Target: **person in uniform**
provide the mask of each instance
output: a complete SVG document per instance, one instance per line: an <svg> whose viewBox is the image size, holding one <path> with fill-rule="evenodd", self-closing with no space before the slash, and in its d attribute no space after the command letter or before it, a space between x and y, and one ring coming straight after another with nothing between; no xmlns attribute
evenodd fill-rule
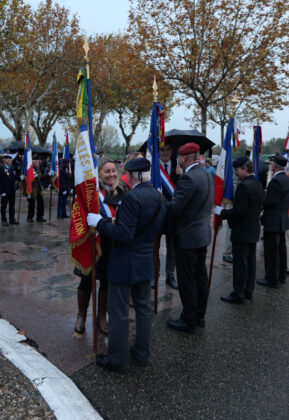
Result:
<svg viewBox="0 0 289 420"><path fill-rule="evenodd" d="M60 170L59 177L59 191L58 195L57 212L57 218L63 219L65 218L69 218L69 217L66 212L67 199L71 189L71 175L69 171L69 160L67 159L63 159L62 162L62 166Z"/></svg>
<svg viewBox="0 0 289 420"><path fill-rule="evenodd" d="M285 283L286 279L287 262L285 232L289 229L288 213L289 203L289 179L286 175L285 170L287 163L287 159L280 154L276 154L272 160L272 178L268 185L266 196L263 203L264 211L263 217L264 233L264 252L265 274L265 279L257 280L258 285L274 288L278 288L280 283Z"/></svg>
<svg viewBox="0 0 289 420"><path fill-rule="evenodd" d="M110 221L115 219L117 209L120 205L124 194L122 189L119 185L119 179L115 163L111 160L107 158L102 158L98 160L99 192L100 210L103 217ZM100 330L103 334L108 334L108 327L106 318L107 312L107 298L108 280L107 275L109 259L113 248L113 244L112 240L100 234L101 249L102 253L96 265L96 278L100 280L100 286L98 294L98 308L97 323ZM75 332L82 334L85 330L86 317L92 288L92 280L91 273L87 276L83 275L76 267L73 272L82 278L78 287L77 297L78 305L78 310L77 319L75 325Z"/></svg>
<svg viewBox="0 0 289 420"><path fill-rule="evenodd" d="M234 161L233 165L236 175L240 181L236 189L232 208L226 209L220 206L216 206L215 214L220 215L222 219L227 219L231 228L231 235L233 259L233 291L230 295L221 297L222 301L239 304L243 303L245 298L251 301L255 285L256 269L256 243L258 242L260 234L260 215L264 196L262 187L260 183L255 177L253 173L253 164L247 156L242 156Z"/></svg>
<svg viewBox="0 0 289 420"><path fill-rule="evenodd" d="M88 214L87 220L88 225L96 227L100 234L109 238L118 244L111 255L108 271L109 286L108 291L109 330L108 341L108 354L97 356L97 363L105 369L126 374L128 365L129 305L129 297L132 296L136 313L136 336L135 343L131 350L132 357L139 366L147 366L150 353L149 347L152 315L152 309L150 299L151 287L150 283L153 275L153 250L155 237L159 232L165 216L166 206L161 194L150 185L150 163L146 158L131 159L125 166L128 181L133 189L124 196L119 212L116 225L98 215Z"/></svg>
<svg viewBox="0 0 289 420"><path fill-rule="evenodd" d="M15 225L18 224L15 218L15 205L16 185L15 187L16 179L16 173L12 165L12 160L11 156L7 154L3 156L3 163L0 167L0 186L1 206L1 210L2 226L9 226L9 224ZM9 223L8 223L6 215L6 210L9 203Z"/></svg>
<svg viewBox="0 0 289 420"><path fill-rule="evenodd" d="M183 305L183 310L179 319L173 320L169 320L167 324L169 328L189 333L193 333L196 327L200 326L204 326L208 295L209 291L206 264L206 257L207 247L210 243L211 239L210 217L213 204L214 187L212 176L199 165L200 147L194 143L188 143L178 148L178 159L180 167L184 170L184 174L180 176L177 183L172 201L167 202L167 211L172 218L176 252L176 263L177 277L180 297Z"/></svg>
<svg viewBox="0 0 289 420"><path fill-rule="evenodd" d="M168 232L165 236L166 236L166 284L174 289L178 289L178 285L175 278L175 256L174 239L172 233ZM164 170L167 174L174 185L176 184L178 177L176 170L176 165L172 160L172 148L170 144L166 143L163 148L159 148L159 155L160 163ZM162 189L163 196L166 200L171 201L172 197L163 184Z"/></svg>
<svg viewBox="0 0 289 420"><path fill-rule="evenodd" d="M32 190L30 196L27 197L28 203L28 208L27 223L34 223L35 205L35 200L37 203L37 209L36 222L46 222L46 219L42 216L44 216L44 202L42 194L41 178L41 174L40 167L41 159L37 156L33 156L32 161L33 167L34 179L32 183ZM23 190L26 191L25 185Z"/></svg>

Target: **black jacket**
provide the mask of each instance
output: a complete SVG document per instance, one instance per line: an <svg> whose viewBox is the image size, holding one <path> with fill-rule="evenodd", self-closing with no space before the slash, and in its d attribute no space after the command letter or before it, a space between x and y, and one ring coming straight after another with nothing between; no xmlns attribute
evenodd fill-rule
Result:
<svg viewBox="0 0 289 420"><path fill-rule="evenodd" d="M272 179L268 185L266 197L264 201L264 215L263 219L264 225L264 230L272 232L283 232L289 228L288 218L289 196L289 177L284 173L286 172L281 172L272 178Z"/></svg>
<svg viewBox="0 0 289 420"><path fill-rule="evenodd" d="M15 193L16 172L13 167L8 168L3 164L1 165L0 166L0 194L1 194L5 193L7 196L16 194Z"/></svg>
<svg viewBox="0 0 289 420"><path fill-rule="evenodd" d="M225 209L221 211L221 219L228 219L230 227L232 228L231 235L231 241L235 243L253 243L258 242L260 233L260 214L264 197L263 190L261 185L254 175L249 175L239 183L236 190L232 209Z"/></svg>
<svg viewBox="0 0 289 420"><path fill-rule="evenodd" d="M61 194L64 192L69 193L72 186L71 180L72 180L71 174L70 174L68 169L64 168L62 168L60 169L59 182L59 193Z"/></svg>

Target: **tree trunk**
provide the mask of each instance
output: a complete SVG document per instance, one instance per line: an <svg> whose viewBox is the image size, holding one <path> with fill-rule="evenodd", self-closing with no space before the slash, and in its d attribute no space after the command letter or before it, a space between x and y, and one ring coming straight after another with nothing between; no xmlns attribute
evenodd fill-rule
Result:
<svg viewBox="0 0 289 420"><path fill-rule="evenodd" d="M125 144L126 142L125 151L125 155L129 154L130 152L130 147L132 136L132 134L131 134L127 136L125 136Z"/></svg>
<svg viewBox="0 0 289 420"><path fill-rule="evenodd" d="M97 149L98 149L99 137L101 133L103 124L107 113L104 109L101 109L98 121L95 126L94 133L94 141Z"/></svg>
<svg viewBox="0 0 289 420"><path fill-rule="evenodd" d="M206 135L207 117L207 107L205 104L203 107L202 105L201 112L201 124L202 134L205 135Z"/></svg>

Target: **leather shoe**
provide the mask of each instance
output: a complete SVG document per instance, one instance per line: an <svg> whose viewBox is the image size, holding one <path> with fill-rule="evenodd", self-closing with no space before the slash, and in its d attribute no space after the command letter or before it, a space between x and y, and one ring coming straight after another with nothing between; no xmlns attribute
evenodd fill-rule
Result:
<svg viewBox="0 0 289 420"><path fill-rule="evenodd" d="M135 351L133 346L131 346L130 349L130 353L132 357L136 364L140 367L147 367L148 363L147 361L140 361L137 357L135 353Z"/></svg>
<svg viewBox="0 0 289 420"><path fill-rule="evenodd" d="M121 374L125 374L128 372L128 368L126 367L125 366L112 364L110 360L108 355L101 354L96 357L96 364L103 368L103 369L107 370Z"/></svg>
<svg viewBox="0 0 289 420"><path fill-rule="evenodd" d="M233 263L233 258L232 257L228 255L229 256L226 255L224 256L223 257L223 261L229 263Z"/></svg>
<svg viewBox="0 0 289 420"><path fill-rule="evenodd" d="M40 218L42 219L36 219L37 222L46 222L46 219L44 218Z"/></svg>
<svg viewBox="0 0 289 420"><path fill-rule="evenodd" d="M242 299L234 292L233 291L230 295L226 296L221 296L221 298L220 299L225 302L233 304L241 304L243 303L243 299Z"/></svg>
<svg viewBox="0 0 289 420"><path fill-rule="evenodd" d="M9 223L6 221L2 221L2 226L9 226Z"/></svg>
<svg viewBox="0 0 289 420"><path fill-rule="evenodd" d="M257 280L256 283L262 286L270 288L274 288L278 289L279 288L278 284L274 284L270 283L263 279L259 280Z"/></svg>
<svg viewBox="0 0 289 420"><path fill-rule="evenodd" d="M34 220L32 219L27 219L27 223L34 223Z"/></svg>
<svg viewBox="0 0 289 420"><path fill-rule="evenodd" d="M180 318L181 319L173 320L168 320L167 325L170 328L175 330L192 334L194 333L195 328L188 325Z"/></svg>
<svg viewBox="0 0 289 420"><path fill-rule="evenodd" d="M174 277L167 277L166 280L166 284L174 289L178 289L178 285Z"/></svg>

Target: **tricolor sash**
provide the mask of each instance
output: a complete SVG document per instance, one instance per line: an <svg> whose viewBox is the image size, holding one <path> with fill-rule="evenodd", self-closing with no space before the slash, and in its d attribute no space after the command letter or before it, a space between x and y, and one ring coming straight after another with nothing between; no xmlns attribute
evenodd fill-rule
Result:
<svg viewBox="0 0 289 420"><path fill-rule="evenodd" d="M160 164L160 173L161 177L162 185L170 195L171 196L173 196L175 189L174 183L172 181L170 177L163 167L161 163Z"/></svg>
<svg viewBox="0 0 289 420"><path fill-rule="evenodd" d="M103 217L108 218L114 218L116 213L115 208L111 205L104 203L105 195L105 190L101 188L99 190L99 200L100 212Z"/></svg>

